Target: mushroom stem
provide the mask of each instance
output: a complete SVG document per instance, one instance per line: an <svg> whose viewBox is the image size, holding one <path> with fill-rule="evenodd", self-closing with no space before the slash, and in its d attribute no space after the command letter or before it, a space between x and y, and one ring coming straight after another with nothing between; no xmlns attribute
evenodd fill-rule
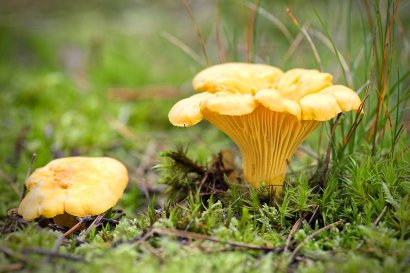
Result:
<svg viewBox="0 0 410 273"><path fill-rule="evenodd" d="M258 106L252 113L241 116L236 116L222 115L208 111L204 111L204 118L228 135L238 146L242 155L244 176L247 182L254 186L259 187L262 181L272 190L278 193L282 190L284 180L289 162L296 149L302 142L317 126L320 122L314 120L300 121L294 116L288 113L272 111L262 106Z"/></svg>

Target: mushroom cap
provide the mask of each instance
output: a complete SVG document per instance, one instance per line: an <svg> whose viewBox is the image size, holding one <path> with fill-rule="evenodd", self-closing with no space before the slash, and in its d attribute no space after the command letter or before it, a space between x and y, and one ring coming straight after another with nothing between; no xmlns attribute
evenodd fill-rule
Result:
<svg viewBox="0 0 410 273"><path fill-rule="evenodd" d="M106 157L68 157L54 160L43 167L35 170L26 181L26 186L29 191L20 204L18 210L18 214L22 215L25 220L32 220L42 216L49 218L62 214L67 213L74 216L81 217L89 215L97 215L106 211L115 205L121 197L128 183L128 173L126 168L122 163L115 159Z"/></svg>
<svg viewBox="0 0 410 273"><path fill-rule="evenodd" d="M235 63L226 63L209 67L203 70L196 75L193 80L193 86L195 90L202 91L206 91L212 93L223 91L231 93L237 93L246 94L254 92L261 89L271 88L275 86L278 79L282 76L283 72L278 68L263 64Z"/></svg>
<svg viewBox="0 0 410 273"><path fill-rule="evenodd" d="M226 63L209 67L198 73L193 80L193 88L203 92L177 102L169 113L169 120L173 125L183 127L195 125L203 119L203 114L205 110L223 115L238 116L252 113L260 104L272 111L288 113L300 120L308 120L325 121L331 119L341 112L359 109L361 104L359 96L348 87L340 85L332 85L332 75L314 70L296 68L285 72L275 67L262 64L236 63Z"/></svg>

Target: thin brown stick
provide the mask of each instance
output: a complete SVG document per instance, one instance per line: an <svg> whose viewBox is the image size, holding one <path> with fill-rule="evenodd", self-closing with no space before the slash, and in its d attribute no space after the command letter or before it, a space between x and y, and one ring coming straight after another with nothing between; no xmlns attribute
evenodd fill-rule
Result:
<svg viewBox="0 0 410 273"><path fill-rule="evenodd" d="M388 29L385 40L384 46L383 59L383 63L386 64L387 62L387 50L386 50L389 45L391 46L390 39L391 34L394 22L396 20L398 8L400 4L400 0L397 0L396 6L394 10L393 15L391 19L389 24ZM385 85L383 89L383 94L382 92L383 99L387 90L388 80L389 73L387 73L384 83ZM385 66L383 66L383 69L385 69ZM384 75L384 73L381 74Z"/></svg>
<svg viewBox="0 0 410 273"><path fill-rule="evenodd" d="M378 125L381 112L384 104L384 99L388 88L390 71L389 66L387 59L387 49L389 45L391 46L392 41L390 41L390 37L394 22L396 18L399 4L400 4L400 0L397 1L395 8L389 24L385 39L385 42L382 49L383 57L381 67L381 74L380 72L381 77L380 88L382 88L381 92L381 96L379 97L377 109L376 116L373 127L374 137L373 135L372 155L374 154L375 148L375 142Z"/></svg>
<svg viewBox="0 0 410 273"><path fill-rule="evenodd" d="M370 64L370 70L369 74L368 79L369 84L366 87L365 92L364 99L367 99L369 95L370 91L370 87L372 86L372 82L371 80L373 77L374 71L376 67L377 69L377 64L378 62L376 57L377 53L377 49L374 45L372 48L371 54ZM371 129L367 137L368 141L370 141L374 132ZM372 149L372 155L374 151L375 139L375 138L373 138ZM373 35L373 46L376 42L376 35ZM362 104L364 103L363 101Z"/></svg>
<svg viewBox="0 0 410 273"><path fill-rule="evenodd" d="M202 234L182 230L161 228L154 228L145 233L141 238L141 236L136 239L132 240L132 242L136 242L138 243L142 242L146 240L154 234L172 236L184 238L191 240L196 240L209 241L228 245L232 247L242 248L252 250L257 250L267 252L283 251L282 248L273 247L261 246L234 241L229 241L221 240L215 237Z"/></svg>
<svg viewBox="0 0 410 273"><path fill-rule="evenodd" d="M294 259L296 255L305 242L309 241L310 240L316 236L324 231L328 230L345 222L343 221L345 220L340 220L336 222L335 222L324 227L314 232L308 236L300 243L297 246L291 254L289 258L289 260L291 263Z"/></svg>
<svg viewBox="0 0 410 273"><path fill-rule="evenodd" d="M382 210L380 214L373 223L374 226L377 226L383 217L387 210L387 206L385 206Z"/></svg>
<svg viewBox="0 0 410 273"><path fill-rule="evenodd" d="M370 29L373 29L373 19L371 13L369 2L368 0L364 0L365 8L367 14L368 22Z"/></svg>
<svg viewBox="0 0 410 273"><path fill-rule="evenodd" d="M313 220L317 213L319 208L319 205L316 205L315 209L312 215L308 221L308 225L310 225L310 224Z"/></svg>
<svg viewBox="0 0 410 273"><path fill-rule="evenodd" d="M345 138L343 143L345 147L348 143L349 143L353 135L358 127L358 125L362 122L363 118L363 113L362 113L364 105L368 97L368 95L366 95L359 106L359 107L357 111L355 119L346 137Z"/></svg>
<svg viewBox="0 0 410 273"><path fill-rule="evenodd" d="M225 54L221 39L220 30L220 0L216 0L216 14L215 25L216 37L217 49L219 61L221 63L225 62Z"/></svg>
<svg viewBox="0 0 410 273"><path fill-rule="evenodd" d="M259 6L259 0L255 0L255 3L252 9L251 15L249 19L247 35L247 43L246 58L246 62L250 62L251 60L251 56L253 41L253 37L255 21L257 10Z"/></svg>
<svg viewBox="0 0 410 273"><path fill-rule="evenodd" d="M329 143L328 145L324 163L319 177L319 185L322 189L324 185L324 181L326 178L329 167L331 152L331 148L333 144L333 140L337 124L342 114L343 113L339 113L335 120L335 121L332 128L330 137L329 138Z"/></svg>
<svg viewBox="0 0 410 273"><path fill-rule="evenodd" d="M199 42L203 53L207 63L207 65L210 65L211 63L206 49L205 42L199 27L196 21L192 11L187 1L188 0L181 0L185 9L187 13L190 17L195 31Z"/></svg>
<svg viewBox="0 0 410 273"><path fill-rule="evenodd" d="M84 221L84 219L81 219L81 220L67 231L63 234L63 236L64 238L68 236L80 228L81 225Z"/></svg>
<svg viewBox="0 0 410 273"><path fill-rule="evenodd" d="M227 241L221 240L215 237L202 234L174 229L170 229L154 228L153 233L161 235L175 236L189 239L204 240L220 243L227 244L233 247L246 248L246 249L266 251L266 252L282 250L279 248L273 247L261 246L234 241Z"/></svg>
<svg viewBox="0 0 410 273"><path fill-rule="evenodd" d="M84 242L85 239L87 235L88 235L92 228L99 224L103 217L104 217L105 213L101 213L103 214L98 215L88 227L77 239L77 242L81 243Z"/></svg>
<svg viewBox="0 0 410 273"><path fill-rule="evenodd" d="M287 238L286 243L284 250L285 253L288 250L291 240L292 237L298 229L299 229L302 222L303 218L299 218L294 224L292 227L292 228Z"/></svg>

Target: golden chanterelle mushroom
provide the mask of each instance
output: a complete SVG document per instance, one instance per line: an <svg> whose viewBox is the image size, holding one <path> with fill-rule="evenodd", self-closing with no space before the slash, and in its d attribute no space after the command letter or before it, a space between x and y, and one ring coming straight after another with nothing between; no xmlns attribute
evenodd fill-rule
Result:
<svg viewBox="0 0 410 273"><path fill-rule="evenodd" d="M322 73L316 70L294 69L284 72L278 68L262 64L236 63L226 63L209 67L197 74L193 81L193 87L197 90L202 92L180 101L173 106L168 115L171 123L176 126L185 127L195 125L203 119L207 120L224 132L239 146L243 159L244 178L251 184L258 187L262 181L278 193L282 188L288 163L296 149L307 136L317 127L320 122L326 121L334 117L339 113L352 110L358 110L361 104L361 100L355 92L347 87L340 85L333 85L332 81L333 77L327 73Z"/></svg>
<svg viewBox="0 0 410 273"><path fill-rule="evenodd" d="M81 217L101 214L114 206L122 196L125 189L128 183L128 173L126 168L122 163L115 159L106 157L68 157L54 160L49 163L45 166L34 171L28 178L26 182L28 193L19 205L18 212L26 220L33 220L41 216L48 218L63 219L69 219L62 216L67 214L74 217Z"/></svg>

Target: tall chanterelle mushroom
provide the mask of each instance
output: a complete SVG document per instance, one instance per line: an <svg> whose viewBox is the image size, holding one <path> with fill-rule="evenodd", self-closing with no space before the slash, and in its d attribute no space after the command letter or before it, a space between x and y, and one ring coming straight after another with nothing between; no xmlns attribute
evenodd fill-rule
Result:
<svg viewBox="0 0 410 273"><path fill-rule="evenodd" d="M282 188L288 164L297 147L321 122L329 120L341 112L359 109L361 101L357 94L346 86L332 84L332 76L327 73L322 73L316 70L294 69L284 72L275 67L261 64L235 63L224 63L207 68L197 74L193 81L193 88L202 92L180 101L173 106L169 113L169 120L173 125L183 127L192 126L205 119L227 134L238 146L242 154L244 175L247 182L257 187L263 182L278 193Z"/></svg>

